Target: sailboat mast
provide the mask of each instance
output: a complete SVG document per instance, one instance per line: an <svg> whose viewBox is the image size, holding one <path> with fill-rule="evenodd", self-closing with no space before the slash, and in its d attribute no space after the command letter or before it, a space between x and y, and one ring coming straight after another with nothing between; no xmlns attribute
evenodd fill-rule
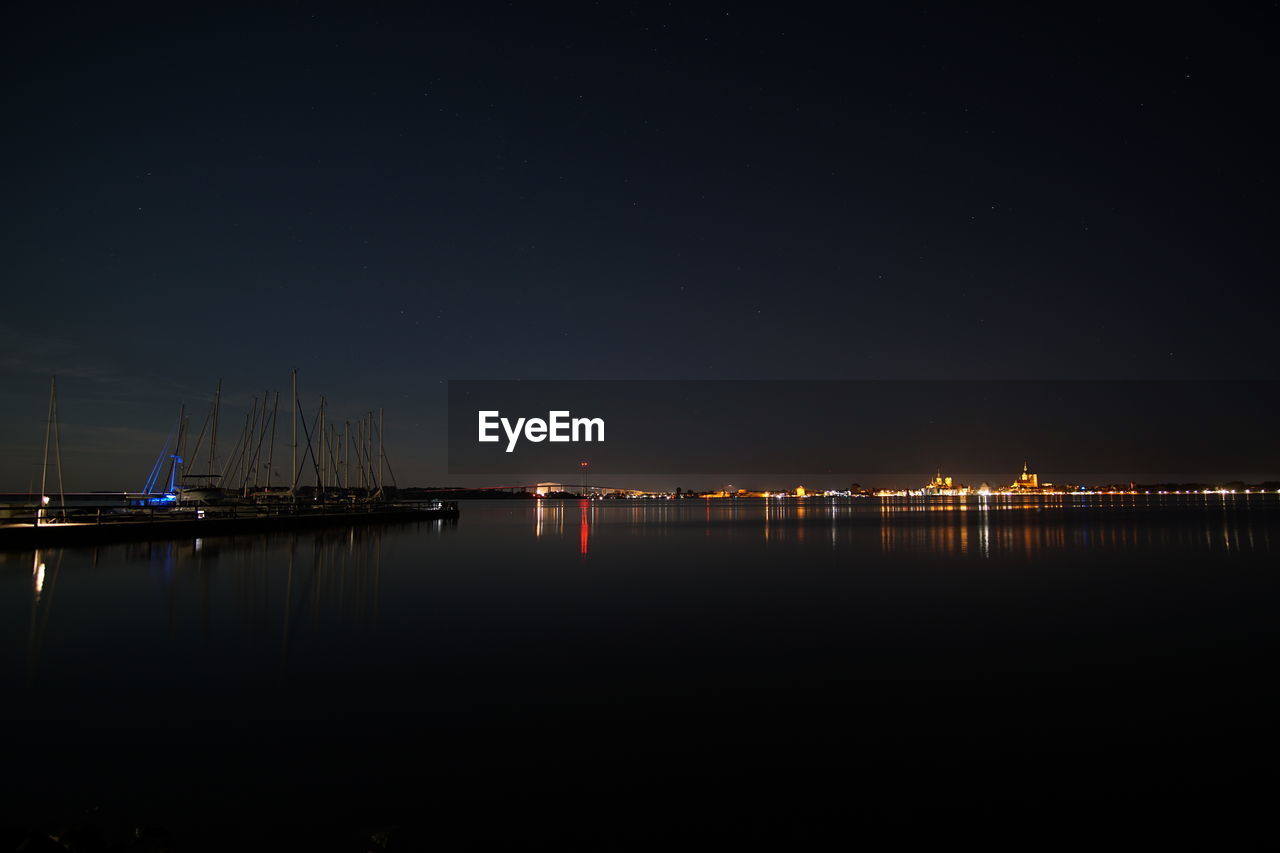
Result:
<svg viewBox="0 0 1280 853"><path fill-rule="evenodd" d="M163 491L172 494L177 477L177 468L181 454L181 449L183 442L183 435L185 423L185 404L180 404L180 411L175 432L175 438L173 450L170 459L169 473L167 479L167 486Z"/></svg>
<svg viewBox="0 0 1280 853"><path fill-rule="evenodd" d="M175 449L174 464L171 472L169 492L175 493L181 482L182 470L185 460L185 456L189 419L185 414L185 402L180 407L180 412L178 437L175 443Z"/></svg>
<svg viewBox="0 0 1280 853"><path fill-rule="evenodd" d="M174 481L175 487L181 484L182 472L182 468L186 460L186 449L189 433L189 416L185 416L185 403L179 408L182 414L181 418L179 436L176 449L177 459L177 467Z"/></svg>
<svg viewBox="0 0 1280 853"><path fill-rule="evenodd" d="M257 401L256 396L252 402L250 411L245 413L245 422L240 461L238 465L240 480L240 490L243 497L248 495L248 484L249 466L251 462L250 450L254 429L254 418L257 408Z"/></svg>
<svg viewBox="0 0 1280 853"><path fill-rule="evenodd" d="M273 463L274 447L276 439L276 429L278 410L279 392L275 391L273 412L271 418L271 442L268 454L267 471L267 481L266 485L268 493L270 490L271 482L271 478L273 471Z"/></svg>
<svg viewBox="0 0 1280 853"><path fill-rule="evenodd" d="M294 368L291 376L293 404L292 408L291 469L291 478L290 495L296 493L298 472L297 461L297 413L298 407L297 384L297 368Z"/></svg>
<svg viewBox="0 0 1280 853"><path fill-rule="evenodd" d="M38 526L44 514L44 507L46 503L45 493L46 489L48 458L50 438L52 432L54 413L54 402L56 394L56 377L52 377L46 424L46 430L41 475L41 482L39 498L39 504L36 515L36 525Z"/></svg>
<svg viewBox="0 0 1280 853"><path fill-rule="evenodd" d="M222 379L220 378L217 384L212 412L212 429L208 461L208 471L211 476L215 470L216 446Z"/></svg>
<svg viewBox="0 0 1280 853"><path fill-rule="evenodd" d="M248 469L247 473L251 473L252 483L247 486L255 491L259 488L260 482L262 445L265 439L267 426L268 390L264 390L260 415L255 411L255 437L251 457L248 463Z"/></svg>
<svg viewBox="0 0 1280 853"><path fill-rule="evenodd" d="M317 438L320 444L319 477L318 489L323 493L327 485L328 467L324 451L326 430L325 423L325 398L322 394L319 408Z"/></svg>
<svg viewBox="0 0 1280 853"><path fill-rule="evenodd" d="M61 459L60 427L55 384L53 391L53 398L52 402L53 416L54 446L57 471L60 503L59 508L64 521L66 506Z"/></svg>

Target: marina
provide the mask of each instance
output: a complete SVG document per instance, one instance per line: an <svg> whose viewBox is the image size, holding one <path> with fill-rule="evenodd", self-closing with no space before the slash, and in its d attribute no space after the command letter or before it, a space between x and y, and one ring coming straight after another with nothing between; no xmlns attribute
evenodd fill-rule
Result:
<svg viewBox="0 0 1280 853"><path fill-rule="evenodd" d="M255 395L230 453L219 456L218 441L223 392L220 380L194 441L188 436L192 423L184 403L140 491L72 493L65 491L56 377L51 380L38 494L0 495L0 550L112 542L205 537L355 524L381 524L454 520L459 514L457 501L400 499L384 441L385 419L381 409L354 420L343 420L341 428L330 421L324 396L310 419L301 405L295 369L291 376L289 468L282 471L275 462L281 393ZM203 460L203 470L193 471L187 460Z"/></svg>

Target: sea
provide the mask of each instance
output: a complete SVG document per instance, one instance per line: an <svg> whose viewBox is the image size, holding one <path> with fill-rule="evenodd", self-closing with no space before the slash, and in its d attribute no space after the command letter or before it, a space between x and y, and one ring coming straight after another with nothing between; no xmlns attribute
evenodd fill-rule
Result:
<svg viewBox="0 0 1280 853"><path fill-rule="evenodd" d="M972 840L1019 847L1199 839L1222 846L1271 830L1276 792L1276 654L1280 647L1280 495L1213 494L901 499L464 501L457 520L0 553L0 728L4 733L0 838L16 847L34 837L82 839L81 849L645 849L764 842L792 847Z"/></svg>

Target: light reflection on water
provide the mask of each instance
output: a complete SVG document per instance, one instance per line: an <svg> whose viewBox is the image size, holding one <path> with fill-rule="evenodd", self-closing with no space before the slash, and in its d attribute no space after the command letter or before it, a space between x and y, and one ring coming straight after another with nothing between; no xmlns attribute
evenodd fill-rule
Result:
<svg viewBox="0 0 1280 853"><path fill-rule="evenodd" d="M624 783L641 767L643 790L658 789L699 754L724 786L761 763L781 770L747 786L806 777L816 759L845 772L872 757L882 768L927 762L966 786L977 761L998 760L987 781L1019 790L1100 785L1092 768L1133 751L1135 730L1150 744L1141 760L1103 778L1160 780L1186 770L1188 754L1210 769L1214 755L1239 754L1273 721L1267 696L1279 592L1273 572L1280 504L1274 496L1093 497L1079 505L1049 500L499 501L463 503L460 521L0 554L0 682L7 691L0 726L42 735L13 745L15 773L0 799L14 815L41 805L40 791L68 792L75 784L166 799L174 809L229 790L237 810L249 801L277 804L308 785L325 787L337 803L402 796L415 805L453 790L455 774L475 772L491 787L521 768L578 762L588 778ZM1063 775L1061 755L1078 753L1088 775ZM520 796L544 781L511 775ZM446 774L435 789L423 768Z"/></svg>
<svg viewBox="0 0 1280 853"><path fill-rule="evenodd" d="M1213 495L1199 496L986 497L957 498L754 500L472 502L464 505L461 521L390 527L355 527L310 533L228 537L0 554L0 600L7 614L6 660L24 659L28 678L36 674L51 631L68 631L58 650L64 664L89 651L79 644L87 631L96 635L95 647L169 645L171 663L212 647L229 658L271 659L286 667L294 650L321 656L333 650L333 639L376 635L383 609L389 602L402 633L417 601L429 607L433 594L492 582L494 595L501 595L505 566L521 566L523 585L541 569L552 578L573 564L600 570L681 562L691 574L716 559L756 572L780 570L798 560L821 560L866 570L867 561L962 559L1025 561L1045 557L1105 560L1131 555L1215 556L1271 553L1280 505L1275 495ZM113 617L127 612L127 628ZM14 620L19 605L29 612Z"/></svg>

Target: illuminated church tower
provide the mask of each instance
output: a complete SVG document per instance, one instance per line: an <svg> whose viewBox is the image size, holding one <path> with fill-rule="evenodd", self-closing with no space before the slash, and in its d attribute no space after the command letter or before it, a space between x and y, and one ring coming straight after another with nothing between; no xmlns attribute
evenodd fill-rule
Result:
<svg viewBox="0 0 1280 853"><path fill-rule="evenodd" d="M1029 472L1027 463L1024 462L1024 466L1023 471L1017 480L1013 485L1013 489L1035 489L1039 488L1038 474Z"/></svg>

